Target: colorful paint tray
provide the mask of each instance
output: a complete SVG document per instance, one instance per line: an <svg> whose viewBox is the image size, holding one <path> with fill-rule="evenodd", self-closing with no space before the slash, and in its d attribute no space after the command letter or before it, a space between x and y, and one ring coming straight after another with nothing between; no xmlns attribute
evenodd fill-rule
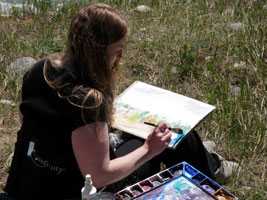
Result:
<svg viewBox="0 0 267 200"><path fill-rule="evenodd" d="M133 199L138 200L159 200L163 199L182 200L215 200L213 199L222 200L237 200L239 199L227 190L205 175L186 162L182 162L171 167L135 184L124 189L116 193L116 199L119 200Z"/></svg>

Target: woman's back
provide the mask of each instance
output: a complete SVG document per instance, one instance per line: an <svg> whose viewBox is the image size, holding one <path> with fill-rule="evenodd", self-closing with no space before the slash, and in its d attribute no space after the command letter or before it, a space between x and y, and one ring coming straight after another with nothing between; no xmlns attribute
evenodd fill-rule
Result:
<svg viewBox="0 0 267 200"><path fill-rule="evenodd" d="M80 195L80 189L82 188L84 180L80 172L72 150L71 137L72 131L83 123L81 119L81 110L64 99L59 98L55 90L48 86L43 75L43 68L45 59L34 66L32 70L25 75L23 84L22 95L22 101L20 109L23 115L23 124L18 134L18 140L7 184L6 189L10 195L28 198L42 199L51 199L51 193L61 198L65 197L76 197ZM48 69L51 68L51 64L48 60Z"/></svg>

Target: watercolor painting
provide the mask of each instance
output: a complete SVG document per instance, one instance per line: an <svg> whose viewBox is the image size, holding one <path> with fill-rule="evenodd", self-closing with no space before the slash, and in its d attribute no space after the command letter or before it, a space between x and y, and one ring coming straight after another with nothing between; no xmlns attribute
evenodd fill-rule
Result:
<svg viewBox="0 0 267 200"><path fill-rule="evenodd" d="M194 184L189 181L189 180L182 176L179 177L153 190L147 193L143 193L145 194L135 199L138 200L145 200L149 199L154 200L214 200L214 198L209 195Z"/></svg>
<svg viewBox="0 0 267 200"><path fill-rule="evenodd" d="M178 127L182 129L183 131L188 132L191 128L190 126L186 126L181 123L177 122L170 122L167 117L158 115L157 114L153 115L150 111L145 110L141 110L133 107L128 104L124 104L115 102L116 113L114 117L115 121L112 127L115 127L126 132L131 133L139 137L146 139L147 135L152 131L154 127L144 124L144 122L149 122L154 124L158 124L162 122L163 122L167 123L169 127ZM183 138L185 134L184 133L180 134L178 134L174 132L172 132L172 139L169 145L170 148L174 147L177 143L179 141Z"/></svg>
<svg viewBox="0 0 267 200"><path fill-rule="evenodd" d="M161 122L165 122L170 127L175 128L179 128L183 130L183 134L178 134L172 131L172 140L168 147L175 148L185 135L189 132L207 116L211 112L216 108L213 106L188 97L154 86L138 81L136 81L120 95L116 99L114 103L115 113L112 127L145 139L146 139L148 135L155 127L143 123L148 122L158 124Z"/></svg>

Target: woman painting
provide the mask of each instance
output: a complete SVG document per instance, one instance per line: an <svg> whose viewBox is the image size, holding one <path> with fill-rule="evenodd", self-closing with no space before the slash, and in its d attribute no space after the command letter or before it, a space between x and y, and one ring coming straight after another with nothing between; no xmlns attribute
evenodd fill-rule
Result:
<svg viewBox="0 0 267 200"><path fill-rule="evenodd" d="M127 20L117 11L108 5L99 3L93 3L82 8L71 22L65 53L61 56L44 58L37 63L24 75L20 108L21 129L19 130L13 159L5 189L10 199L80 199L85 175L91 174L94 186L99 189L107 186L106 191L115 192L127 186L158 172L162 161L168 167L185 160L210 177L215 179L215 171L219 169L220 163L217 155L211 154L205 149L196 132L189 134L175 152L166 148L171 139L171 135L166 124L162 123L152 131L145 141L134 137L130 139L114 152L109 143L109 128L112 122L114 100L119 69L118 64L122 56L122 50L129 32Z"/></svg>

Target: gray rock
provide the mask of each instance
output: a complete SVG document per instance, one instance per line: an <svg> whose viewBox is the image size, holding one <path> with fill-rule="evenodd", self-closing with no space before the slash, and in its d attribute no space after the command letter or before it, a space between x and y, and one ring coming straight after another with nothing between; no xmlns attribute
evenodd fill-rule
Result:
<svg viewBox="0 0 267 200"><path fill-rule="evenodd" d="M136 11L138 12L142 12L143 13L148 12L152 10L151 8L145 5L140 5L136 7Z"/></svg>
<svg viewBox="0 0 267 200"><path fill-rule="evenodd" d="M26 71L30 69L31 68L33 64L37 62L37 59L30 57L22 57L17 59L13 62L7 67L7 72L17 72L22 75L24 75Z"/></svg>
<svg viewBox="0 0 267 200"><path fill-rule="evenodd" d="M240 30L244 30L246 26L245 24L239 22L237 23L231 23L229 26L231 29L236 31Z"/></svg>
<svg viewBox="0 0 267 200"><path fill-rule="evenodd" d="M240 95L241 91L241 88L240 87L236 85L232 85L231 88L230 88L232 93L236 96Z"/></svg>
<svg viewBox="0 0 267 200"><path fill-rule="evenodd" d="M6 100L2 99L1 101L0 99L0 104L2 104L14 106L17 105L15 103L9 100ZM0 123L1 125L1 121Z"/></svg>

